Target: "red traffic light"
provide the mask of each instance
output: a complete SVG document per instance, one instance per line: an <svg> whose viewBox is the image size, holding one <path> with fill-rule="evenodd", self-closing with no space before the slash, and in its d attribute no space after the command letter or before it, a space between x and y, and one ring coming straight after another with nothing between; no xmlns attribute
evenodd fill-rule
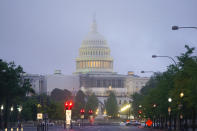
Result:
<svg viewBox="0 0 197 131"><path fill-rule="evenodd" d="M90 109L88 113L91 115L92 113L93 115L93 111Z"/></svg>
<svg viewBox="0 0 197 131"><path fill-rule="evenodd" d="M140 110L137 112L140 114L142 114L142 111Z"/></svg>
<svg viewBox="0 0 197 131"><path fill-rule="evenodd" d="M83 115L85 112L85 110L83 109L80 110L81 115Z"/></svg>
<svg viewBox="0 0 197 131"><path fill-rule="evenodd" d="M73 106L73 102L71 101L66 101L65 104L65 110L71 110Z"/></svg>

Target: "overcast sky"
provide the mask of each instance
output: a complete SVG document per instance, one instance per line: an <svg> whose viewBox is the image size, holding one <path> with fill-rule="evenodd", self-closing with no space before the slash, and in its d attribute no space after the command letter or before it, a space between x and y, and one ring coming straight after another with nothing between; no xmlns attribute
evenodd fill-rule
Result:
<svg viewBox="0 0 197 131"><path fill-rule="evenodd" d="M107 39L109 47L111 48L111 55L114 59L114 71L123 74L127 74L128 71L134 71L136 75L145 76L149 74L141 74L140 70L153 71L165 71L167 66L173 62L169 59L165 58L154 58L150 57L154 54L161 55L168 55L174 57L185 51L184 45L187 44L192 47L197 47L197 30L193 29L183 29L175 31L170 30L172 25L187 26L197 26L197 0L0 0L0 59L7 61L14 61L17 65L21 65L26 73L41 74L52 74L55 69L61 69L63 74L72 74L75 70L75 59L78 55L78 51L82 42L82 41L88 32L93 18L93 15L96 11L96 18L98 26L98 31Z"/></svg>

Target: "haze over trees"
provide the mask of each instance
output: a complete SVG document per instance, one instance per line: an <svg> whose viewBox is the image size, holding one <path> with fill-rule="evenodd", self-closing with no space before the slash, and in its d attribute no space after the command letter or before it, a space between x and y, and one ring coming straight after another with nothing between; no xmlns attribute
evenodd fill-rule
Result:
<svg viewBox="0 0 197 131"><path fill-rule="evenodd" d="M178 61L177 60L177 65L169 65L167 71L160 73L156 73L152 76L150 80L146 85L140 92L141 93L136 93L132 95L133 103L134 114L136 118L151 118L156 120L160 120L162 128L163 127L165 122L169 114L169 106L171 109L171 117L175 120L182 114L185 125L189 127L188 120L193 120L190 124L194 131L195 122L196 118L197 102L197 57L194 53L194 49L186 45L186 52L177 57ZM172 98L172 102L168 102L168 98ZM181 97L180 95L181 93L185 94ZM143 111L139 114L139 110Z"/></svg>
<svg viewBox="0 0 197 131"><path fill-rule="evenodd" d="M115 94L112 92L110 92L106 102L105 104L107 115L111 116L112 118L116 118L118 113L118 106Z"/></svg>
<svg viewBox="0 0 197 131"><path fill-rule="evenodd" d="M23 79L23 76L24 72L22 67L20 66L15 65L14 62L12 62L8 63L0 59L0 94L1 98L0 101L0 105L4 105L3 115L4 123L4 127L7 127L8 120L10 113L10 108L19 106L25 98L28 93L34 93L33 89L29 86L31 86L28 80ZM16 116L17 114L17 110L14 110L12 114Z"/></svg>

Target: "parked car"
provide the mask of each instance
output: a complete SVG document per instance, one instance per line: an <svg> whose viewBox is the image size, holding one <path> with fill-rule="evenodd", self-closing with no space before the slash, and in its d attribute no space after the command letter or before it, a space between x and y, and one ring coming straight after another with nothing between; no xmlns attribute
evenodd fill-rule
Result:
<svg viewBox="0 0 197 131"><path fill-rule="evenodd" d="M140 126L142 124L140 122L136 121L135 121L131 124L135 126Z"/></svg>
<svg viewBox="0 0 197 131"><path fill-rule="evenodd" d="M124 122L120 122L120 126L125 126L127 124Z"/></svg>
<svg viewBox="0 0 197 131"><path fill-rule="evenodd" d="M53 126L56 125L52 122L48 123L49 126Z"/></svg>
<svg viewBox="0 0 197 131"><path fill-rule="evenodd" d="M128 126L132 125L132 121L131 120L127 120L126 122L126 126Z"/></svg>

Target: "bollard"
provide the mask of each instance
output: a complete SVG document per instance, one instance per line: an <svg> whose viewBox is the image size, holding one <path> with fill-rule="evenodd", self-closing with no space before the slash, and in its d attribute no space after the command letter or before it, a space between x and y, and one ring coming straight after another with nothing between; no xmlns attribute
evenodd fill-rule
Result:
<svg viewBox="0 0 197 131"><path fill-rule="evenodd" d="M18 127L17 130L18 131L19 131Z"/></svg>
<svg viewBox="0 0 197 131"><path fill-rule="evenodd" d="M5 128L5 131L7 131L7 128Z"/></svg>
<svg viewBox="0 0 197 131"><path fill-rule="evenodd" d="M23 128L21 128L21 131L23 131Z"/></svg>
<svg viewBox="0 0 197 131"><path fill-rule="evenodd" d="M13 131L13 128L11 128L11 131Z"/></svg>

